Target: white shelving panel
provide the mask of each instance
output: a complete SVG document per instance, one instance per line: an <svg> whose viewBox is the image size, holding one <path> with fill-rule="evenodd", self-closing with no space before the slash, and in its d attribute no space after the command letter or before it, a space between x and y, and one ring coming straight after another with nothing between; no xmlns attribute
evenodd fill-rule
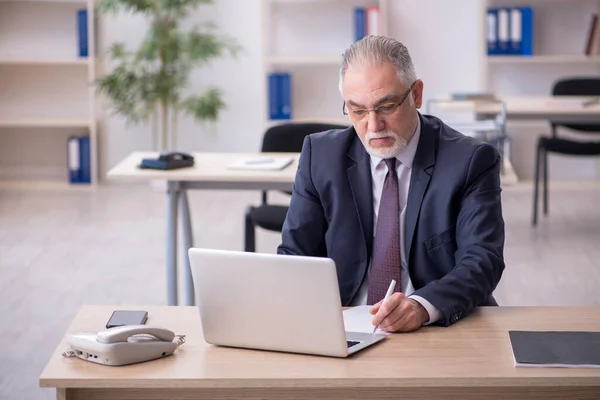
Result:
<svg viewBox="0 0 600 400"><path fill-rule="evenodd" d="M0 0L0 187L20 186L26 183L38 187L69 187L66 152L68 137L74 135L90 135L91 187L97 184L98 168L95 90L92 84L96 78L94 0ZM81 58L78 53L77 10L87 8L88 42L89 57Z"/></svg>
<svg viewBox="0 0 600 400"><path fill-rule="evenodd" d="M491 64L543 64L547 65L576 64L600 64L600 56L572 55L574 54L557 55L551 54L553 55L540 55L527 57L521 56L489 56L487 61Z"/></svg>
<svg viewBox="0 0 600 400"><path fill-rule="evenodd" d="M339 65L340 61L340 56L338 55L287 55L279 56L267 56L267 63L272 66L307 65Z"/></svg>
<svg viewBox="0 0 600 400"><path fill-rule="evenodd" d="M262 0L263 36L262 52L264 85L262 98L265 112L265 128L278 123L303 122L317 122L350 125L350 121L342 113L342 101L338 88L339 65L343 51L354 42L354 7L380 6L380 34L384 35L388 32L387 20L388 0ZM268 115L268 75L272 72L291 72L292 120L269 120Z"/></svg>
<svg viewBox="0 0 600 400"><path fill-rule="evenodd" d="M8 59L0 59L0 66L5 65L17 65L21 66L34 65L45 65L49 66L56 65L71 66L73 65L85 67L89 64L90 61L86 59L75 58L71 58L42 59L32 59L18 58L12 59L6 58Z"/></svg>
<svg viewBox="0 0 600 400"><path fill-rule="evenodd" d="M83 6L86 6L88 2L87 0L0 0L0 3L35 3L58 4L75 4Z"/></svg>
<svg viewBox="0 0 600 400"><path fill-rule="evenodd" d="M50 118L46 119L24 118L26 119L0 119L0 127L5 128L78 128L87 129L91 122L87 119L54 119Z"/></svg>
<svg viewBox="0 0 600 400"><path fill-rule="evenodd" d="M347 125L347 126L351 125L351 121L346 117L334 117L312 116L309 116L301 118L294 118L287 120L268 120L267 126L279 124L292 123L307 123L316 121L321 123L332 124Z"/></svg>

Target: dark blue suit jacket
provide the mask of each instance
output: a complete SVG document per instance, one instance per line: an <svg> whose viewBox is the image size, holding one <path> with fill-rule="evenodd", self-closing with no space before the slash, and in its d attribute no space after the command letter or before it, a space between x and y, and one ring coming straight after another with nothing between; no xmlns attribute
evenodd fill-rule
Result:
<svg viewBox="0 0 600 400"><path fill-rule="evenodd" d="M503 270L504 223L501 209L500 156L493 146L463 135L452 129L436 118L419 114L421 121L421 134L413 164L406 210L404 239L410 275L416 294L426 299L441 311L442 318L438 323L447 326L466 316L474 307L482 305L497 305L491 294L500 280ZM332 130L306 136L301 154L289 210L283 227L282 242L278 249L279 254L331 257L336 263L342 305L350 305L364 278L371 258L374 223L370 157L351 126L345 130Z"/></svg>

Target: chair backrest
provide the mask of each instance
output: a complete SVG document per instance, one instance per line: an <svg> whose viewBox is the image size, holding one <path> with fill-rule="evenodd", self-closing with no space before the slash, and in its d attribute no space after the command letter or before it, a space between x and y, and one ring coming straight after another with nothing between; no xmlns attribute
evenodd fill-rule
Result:
<svg viewBox="0 0 600 400"><path fill-rule="evenodd" d="M304 138L310 134L335 129L344 129L348 127L343 125L318 123L288 123L270 127L266 132L263 138L261 152L301 152Z"/></svg>
<svg viewBox="0 0 600 400"><path fill-rule="evenodd" d="M264 134L261 150L263 152L301 152L305 137L313 133L321 132L333 129L346 129L349 125L317 123L286 123L270 127ZM266 191L262 191L262 199L263 203L267 203L267 196ZM291 192L285 191L284 193L291 195Z"/></svg>
<svg viewBox="0 0 600 400"><path fill-rule="evenodd" d="M552 91L552 95L590 96L598 96L600 99L600 78L588 77L590 78L573 78L563 79L556 82L553 87ZM559 121L550 121L554 131L557 126L561 126L581 132L597 133L600 132L600 124L586 124L562 123Z"/></svg>

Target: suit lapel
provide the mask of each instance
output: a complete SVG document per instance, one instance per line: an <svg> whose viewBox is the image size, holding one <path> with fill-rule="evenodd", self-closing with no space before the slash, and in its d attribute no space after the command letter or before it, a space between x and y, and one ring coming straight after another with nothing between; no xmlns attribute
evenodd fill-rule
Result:
<svg viewBox="0 0 600 400"><path fill-rule="evenodd" d="M421 132L415 156L411 173L411 177L405 217L405 250L407 253L407 263L411 254L412 244L416 226L419 216L423 198L429 184L435 160L436 142L436 133L432 126L419 114L419 118L421 118Z"/></svg>
<svg viewBox="0 0 600 400"><path fill-rule="evenodd" d="M370 158L367 153L362 144L358 139L354 131L355 138L349 149L348 156L353 162L347 171L354 202L356 207L368 257L370 260L371 254L373 231L373 206Z"/></svg>

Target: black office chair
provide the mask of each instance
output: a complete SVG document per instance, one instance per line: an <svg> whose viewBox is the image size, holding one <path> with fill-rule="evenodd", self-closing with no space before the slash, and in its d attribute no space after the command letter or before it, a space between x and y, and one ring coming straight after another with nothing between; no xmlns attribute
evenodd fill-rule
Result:
<svg viewBox="0 0 600 400"><path fill-rule="evenodd" d="M600 141L584 141L557 137L557 127L564 127L585 134L596 134L600 133L600 124L574 123L565 123L558 121L550 121L551 129L551 136L541 136L538 140L536 152L536 159L534 181L534 186L533 215L532 222L533 226L537 226L538 208L538 198L540 173L543 173L543 209L544 215L548 215L548 171L547 154L550 152L574 156L596 156L600 155ZM574 78L561 80L555 83L552 93L554 95L600 96L600 78Z"/></svg>
<svg viewBox="0 0 600 400"><path fill-rule="evenodd" d="M334 129L344 129L349 126L331 124L313 123L289 123L271 127L266 132L263 138L261 152L300 152L302 147L305 136L314 133ZM248 207L245 214L245 251L250 252L255 252L255 228L257 226L270 231L281 232L288 210L287 206L268 204L267 195L267 191L262 191L262 204L257 207L251 206ZM292 192L283 192L290 196Z"/></svg>

